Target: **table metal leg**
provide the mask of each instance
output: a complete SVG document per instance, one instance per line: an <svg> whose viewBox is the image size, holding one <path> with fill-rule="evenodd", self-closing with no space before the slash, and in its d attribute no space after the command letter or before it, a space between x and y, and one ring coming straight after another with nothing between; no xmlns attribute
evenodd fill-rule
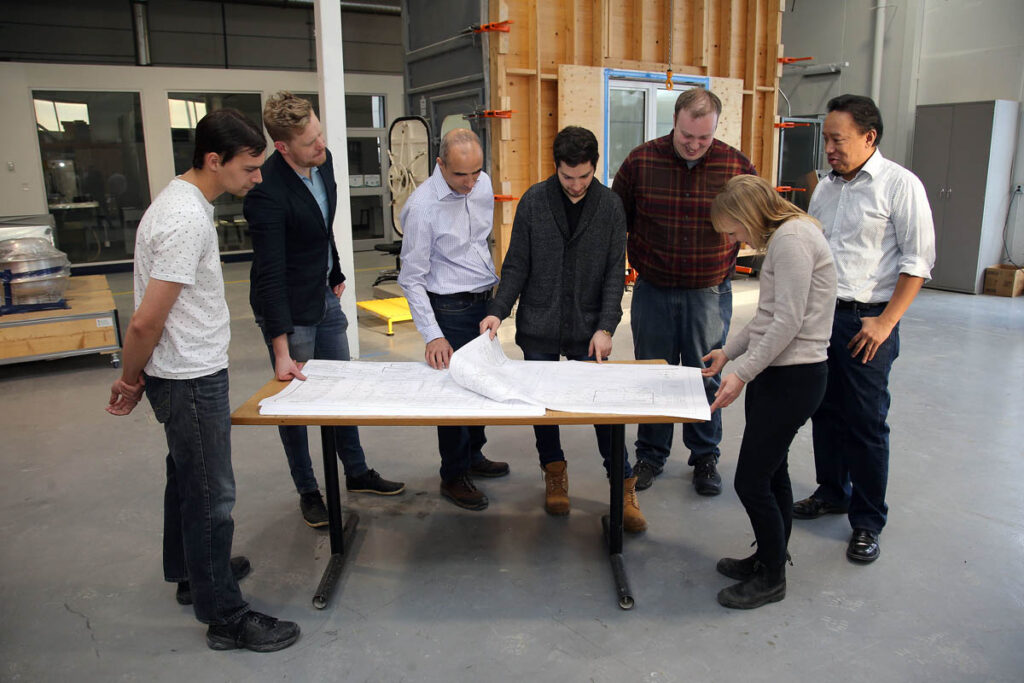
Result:
<svg viewBox="0 0 1024 683"><path fill-rule="evenodd" d="M331 555L313 599L313 605L318 609L325 609L342 571L346 557L345 548L351 544L359 519L355 512L350 512L344 522L341 509L339 475L333 428L325 426L320 428L326 485Z"/></svg>
<svg viewBox="0 0 1024 683"><path fill-rule="evenodd" d="M625 570L622 551L623 545L623 515L625 460L624 456L625 444L625 426L621 424L611 425L611 444L612 460L610 478L610 514L602 517L605 538L608 545L610 562L618 596L619 606L623 609L631 609L635 603Z"/></svg>

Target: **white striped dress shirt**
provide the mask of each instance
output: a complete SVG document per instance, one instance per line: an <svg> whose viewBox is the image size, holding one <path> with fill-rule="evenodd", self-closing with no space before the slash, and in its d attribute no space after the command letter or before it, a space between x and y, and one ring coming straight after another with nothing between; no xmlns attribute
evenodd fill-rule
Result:
<svg viewBox="0 0 1024 683"><path fill-rule="evenodd" d="M492 227L494 204L492 185L488 175L482 171L472 191L464 196L450 189L438 165L430 178L414 191L403 208L400 217L403 233L400 271L398 281L408 301L415 325L427 343L443 335L434 315L427 293L444 294L487 291L498 282L488 242Z"/></svg>
<svg viewBox="0 0 1024 683"><path fill-rule="evenodd" d="M833 171L819 182L810 201L808 213L820 221L834 258L838 277L837 294L839 299L864 303L885 303L891 298L901 273L928 279L935 260L935 241L932 215L923 184L912 172L886 159L877 148L855 177L848 182Z"/></svg>

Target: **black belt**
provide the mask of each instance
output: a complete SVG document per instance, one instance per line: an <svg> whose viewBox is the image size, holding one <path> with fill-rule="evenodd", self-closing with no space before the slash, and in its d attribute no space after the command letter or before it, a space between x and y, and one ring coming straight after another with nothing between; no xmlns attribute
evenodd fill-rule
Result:
<svg viewBox="0 0 1024 683"><path fill-rule="evenodd" d="M853 311L874 309L879 308L884 308L890 302L868 303L847 300L837 299L836 304L836 310L853 310Z"/></svg>
<svg viewBox="0 0 1024 683"><path fill-rule="evenodd" d="M439 294L427 291L428 296L431 300L438 299L444 299L473 303L490 300L493 292L489 289L481 292L461 292L446 294Z"/></svg>

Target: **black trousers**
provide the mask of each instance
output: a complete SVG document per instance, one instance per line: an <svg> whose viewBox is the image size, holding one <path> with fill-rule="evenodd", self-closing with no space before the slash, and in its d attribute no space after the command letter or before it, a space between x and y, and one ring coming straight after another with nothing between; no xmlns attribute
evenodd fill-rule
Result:
<svg viewBox="0 0 1024 683"><path fill-rule="evenodd" d="M769 569L781 568L786 562L786 549L791 530L793 497L788 470L788 450L799 429L818 408L824 395L827 377L827 362L812 364L768 367L747 385L745 399L746 424L740 449L734 483L735 489L749 516L757 544L757 557Z"/></svg>

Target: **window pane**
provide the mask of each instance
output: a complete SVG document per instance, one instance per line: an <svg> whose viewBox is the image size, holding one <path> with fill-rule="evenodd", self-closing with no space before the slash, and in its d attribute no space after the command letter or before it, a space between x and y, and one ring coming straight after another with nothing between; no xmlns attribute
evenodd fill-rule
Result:
<svg viewBox="0 0 1024 683"><path fill-rule="evenodd" d="M384 231L382 197L378 194L372 195L355 195L351 197L352 236L354 240L377 239L383 239Z"/></svg>
<svg viewBox="0 0 1024 683"><path fill-rule="evenodd" d="M346 94L345 100L346 106L346 118L348 127L381 128L385 127L384 97L380 95L368 95Z"/></svg>
<svg viewBox="0 0 1024 683"><path fill-rule="evenodd" d="M171 133L175 172L177 176L191 168L195 139L195 127L199 120L208 113L225 108L233 108L239 110L262 129L262 109L261 98L258 93L219 93L173 92L168 94L168 103L171 120ZM222 251L235 251L251 249L248 227L242 214L242 199L225 193L214 201L215 213L214 218Z"/></svg>
<svg viewBox="0 0 1024 683"><path fill-rule="evenodd" d="M48 204L56 224L55 239L58 248L67 253L73 264L128 260L133 257L135 228L134 213L148 206L149 194L139 93L32 91L38 126L38 137Z"/></svg>
<svg viewBox="0 0 1024 683"><path fill-rule="evenodd" d="M634 148L644 142L646 102L646 92L642 89L630 89L610 88L609 93L609 138L608 163L608 179L610 184L622 162Z"/></svg>
<svg viewBox="0 0 1024 683"><path fill-rule="evenodd" d="M655 137L660 137L666 135L672 130L674 123L674 109L675 103L681 92L688 88L679 88L671 91L663 89L658 89L656 96L656 122Z"/></svg>

